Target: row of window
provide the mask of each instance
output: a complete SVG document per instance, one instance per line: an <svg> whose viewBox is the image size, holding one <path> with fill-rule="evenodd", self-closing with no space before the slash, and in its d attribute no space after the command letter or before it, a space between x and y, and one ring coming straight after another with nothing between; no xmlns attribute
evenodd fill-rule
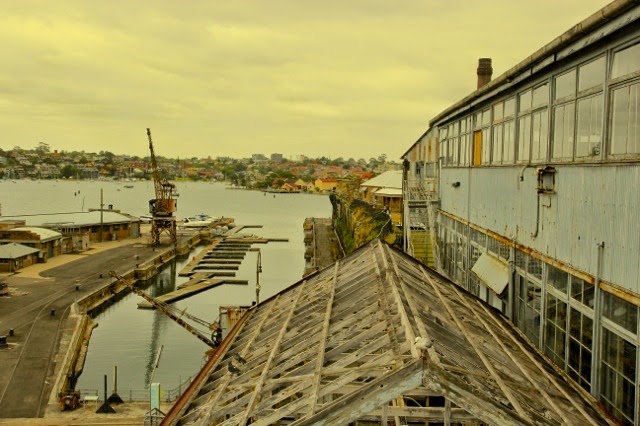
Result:
<svg viewBox="0 0 640 426"><path fill-rule="evenodd" d="M608 68L606 55L602 55L553 76L547 80L445 126L439 129L440 153L444 166L470 166L583 161L597 161L603 159L637 159L640 155L640 42L613 52ZM607 119L608 126L605 130L605 110L608 110ZM603 137L606 130L609 138Z"/></svg>
<svg viewBox="0 0 640 426"><path fill-rule="evenodd" d="M599 380L598 399L620 419L633 424L638 418L638 408L635 401L640 383L638 372L640 361L640 310L637 306L610 293L600 291L601 310L596 322L595 297L596 289L592 284L512 247L476 229L468 229L466 225L451 218L440 215L437 222L437 247L443 269L454 281L479 297L489 301L491 295L498 297L470 270L482 253L487 253L505 262L513 261L514 269L513 321L524 334L587 391L594 391L594 380ZM507 294L502 294L502 312L508 315L505 302ZM600 332L599 339L594 338L597 324ZM601 352L597 358L593 352L597 347Z"/></svg>

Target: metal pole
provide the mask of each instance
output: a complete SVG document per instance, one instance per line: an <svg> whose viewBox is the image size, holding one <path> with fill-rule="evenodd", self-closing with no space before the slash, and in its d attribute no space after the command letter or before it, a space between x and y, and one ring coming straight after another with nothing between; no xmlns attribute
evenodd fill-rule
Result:
<svg viewBox="0 0 640 426"><path fill-rule="evenodd" d="M100 194L100 242L103 242L103 204L103 190L101 187Z"/></svg>
<svg viewBox="0 0 640 426"><path fill-rule="evenodd" d="M163 349L163 345L161 345L158 351L150 377L149 384L149 396L150 410L152 409L151 392L151 387L155 373L156 369L158 368L161 355Z"/></svg>
<svg viewBox="0 0 640 426"><path fill-rule="evenodd" d="M256 304L259 304L259 295L261 287L260 284L260 273L262 272L261 259L261 252L259 248L258 251L257 257L256 274Z"/></svg>

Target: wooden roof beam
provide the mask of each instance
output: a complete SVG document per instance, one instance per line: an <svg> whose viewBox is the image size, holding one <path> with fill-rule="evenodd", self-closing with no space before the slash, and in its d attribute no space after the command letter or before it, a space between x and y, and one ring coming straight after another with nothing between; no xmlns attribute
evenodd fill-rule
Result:
<svg viewBox="0 0 640 426"><path fill-rule="evenodd" d="M304 293L306 286L301 284L296 290L294 301L289 308L289 312L285 320L282 322L279 334L273 343L273 347L267 361L264 365L264 367L260 377L257 382L250 401L246 408L244 415L240 424L243 425L247 424L248 419L252 413L265 382L273 361L279 349L295 311L297 305ZM206 424L211 424L211 422L207 420Z"/></svg>
<svg viewBox="0 0 640 426"><path fill-rule="evenodd" d="M509 388L504 382L490 361L481 349L480 342L477 342L475 337L470 334L466 327L454 312L446 298L444 298L431 277L425 270L421 269L425 281L429 283L438 296L441 304L448 312L451 320L455 323L459 330L473 348L478 357L508 400L521 417L528 418L526 411L522 407Z"/></svg>
<svg viewBox="0 0 640 426"><path fill-rule="evenodd" d="M423 360L415 359L399 369L389 374L371 382L335 403L328 404L314 415L291 423L291 426L318 426L325 425L346 424L388 403L391 399L422 385Z"/></svg>
<svg viewBox="0 0 640 426"><path fill-rule="evenodd" d="M324 360L326 345L329 333L329 329L331 318L331 314L336 287L340 262L338 260L334 265L334 273L332 283L331 291L327 299L323 324L319 346L317 352L316 364L314 370L314 377L315 381L311 397L309 402L310 406L309 406L311 414L314 414L316 410L319 391L321 380L321 371L324 364Z"/></svg>

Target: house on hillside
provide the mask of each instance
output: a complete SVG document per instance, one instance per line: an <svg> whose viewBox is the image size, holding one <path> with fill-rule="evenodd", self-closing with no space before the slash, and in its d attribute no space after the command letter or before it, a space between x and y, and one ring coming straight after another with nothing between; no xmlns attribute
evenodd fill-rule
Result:
<svg viewBox="0 0 640 426"><path fill-rule="evenodd" d="M402 221L402 171L393 171L385 172L360 184L360 198L377 207L384 208L388 211L394 224L400 224Z"/></svg>
<svg viewBox="0 0 640 426"><path fill-rule="evenodd" d="M314 181L314 189L320 192L329 192L334 191L338 188L337 187L338 184L336 179L331 179L327 178L323 179L319 178Z"/></svg>

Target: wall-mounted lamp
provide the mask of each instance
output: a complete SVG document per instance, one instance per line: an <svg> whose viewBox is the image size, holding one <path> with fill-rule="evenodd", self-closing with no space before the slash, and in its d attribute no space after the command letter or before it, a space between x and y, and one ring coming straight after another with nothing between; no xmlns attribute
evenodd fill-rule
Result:
<svg viewBox="0 0 640 426"><path fill-rule="evenodd" d="M454 182L450 185L455 188L456 188L460 186L460 182L458 181Z"/></svg>

